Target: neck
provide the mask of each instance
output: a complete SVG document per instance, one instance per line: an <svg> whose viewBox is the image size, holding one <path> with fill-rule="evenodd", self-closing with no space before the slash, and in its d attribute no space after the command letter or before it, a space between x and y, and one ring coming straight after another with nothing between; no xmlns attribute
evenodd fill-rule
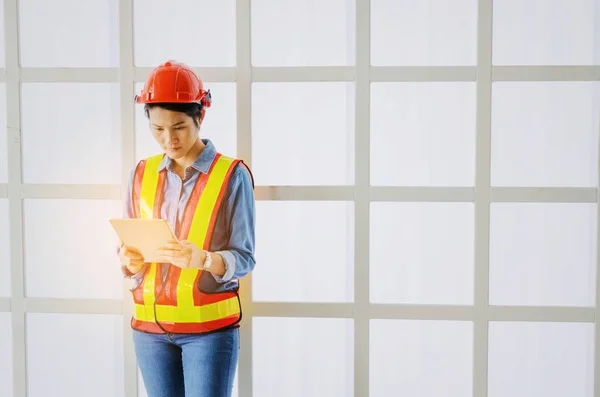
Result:
<svg viewBox="0 0 600 397"><path fill-rule="evenodd" d="M192 164L197 158L206 146L199 137L195 143L185 156L175 160L174 161L177 166L180 170L184 170Z"/></svg>

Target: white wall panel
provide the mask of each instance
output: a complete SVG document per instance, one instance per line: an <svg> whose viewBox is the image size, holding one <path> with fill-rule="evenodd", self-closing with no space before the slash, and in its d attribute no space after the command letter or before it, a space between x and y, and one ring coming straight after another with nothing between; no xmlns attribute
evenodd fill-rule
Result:
<svg viewBox="0 0 600 397"><path fill-rule="evenodd" d="M0 313L0 395L5 396L12 396L13 392L13 376L12 353L12 334L11 313Z"/></svg>
<svg viewBox="0 0 600 397"><path fill-rule="evenodd" d="M600 3L596 0L502 0L493 2L493 62L498 65L600 65L600 26L598 22L600 15Z"/></svg>
<svg viewBox="0 0 600 397"><path fill-rule="evenodd" d="M490 259L490 303L494 305L531 306L595 306L597 248L597 208L595 204L535 203L492 203L491 208Z"/></svg>
<svg viewBox="0 0 600 397"><path fill-rule="evenodd" d="M0 183L6 183L8 179L8 169L7 136L7 122L6 113L7 109L6 102L6 86L4 83L0 83Z"/></svg>
<svg viewBox="0 0 600 397"><path fill-rule="evenodd" d="M491 182L493 186L542 187L595 187L598 183L598 147L600 104L600 84L589 82L503 82L493 84L492 113L492 145Z"/></svg>
<svg viewBox="0 0 600 397"><path fill-rule="evenodd" d="M25 183L70 184L118 184L120 180L121 163L120 158L120 146L118 84L104 83L27 83L22 85L22 118L23 178Z"/></svg>
<svg viewBox="0 0 600 397"><path fill-rule="evenodd" d="M375 66L439 66L472 65L476 64L477 20L477 0L455 0L451 2L444 0L417 1L409 0L371 0L371 64Z"/></svg>
<svg viewBox="0 0 600 397"><path fill-rule="evenodd" d="M314 396L345 397L353 395L353 324L351 319L282 318L253 318L253 396L274 397L284 396L295 397Z"/></svg>
<svg viewBox="0 0 600 397"><path fill-rule="evenodd" d="M352 184L354 180L354 100L353 83L329 83L311 82L309 83L253 83L252 89L252 164L257 185L341 185Z"/></svg>
<svg viewBox="0 0 600 397"><path fill-rule="evenodd" d="M75 200L59 199L35 200L24 200L24 230L26 293L28 297L96 299L122 299L122 275L116 249L119 240L109 224L109 219L122 216L122 207L119 200Z"/></svg>
<svg viewBox="0 0 600 397"><path fill-rule="evenodd" d="M235 0L222 0L218 1L204 0L173 0L166 2L159 0L134 0L134 18L133 22L134 32L134 57L135 65L155 67L169 59L173 59L194 66L235 66L236 60L235 44L236 20Z"/></svg>
<svg viewBox="0 0 600 397"><path fill-rule="evenodd" d="M567 396L593 397L594 369L594 328L593 324L569 323L541 323L491 322L490 327L489 358L489 378L488 397L558 397Z"/></svg>
<svg viewBox="0 0 600 397"><path fill-rule="evenodd" d="M257 206L257 229L256 256L258 265L253 276L252 296L254 301L307 302L351 302L353 298L354 283L353 285L354 207L353 202L331 201L258 201ZM331 282L332 276L337 282Z"/></svg>
<svg viewBox="0 0 600 397"><path fill-rule="evenodd" d="M251 16L252 62L253 66L328 66L351 65L355 64L355 9L353 1L343 0L331 0L320 2L312 0L252 0Z"/></svg>
<svg viewBox="0 0 600 397"><path fill-rule="evenodd" d="M371 169L371 185L380 186L473 186L475 175L475 85L471 83L372 83L371 88Z"/></svg>
<svg viewBox="0 0 600 397"><path fill-rule="evenodd" d="M474 207L472 203L405 203L381 202L371 204L370 247L370 301L376 303L431 304L473 305L474 251Z"/></svg>
<svg viewBox="0 0 600 397"><path fill-rule="evenodd" d="M76 0L19 0L19 13L20 65L24 67L103 67L118 66L118 48L119 44L118 25L118 0L88 0L84 2Z"/></svg>
<svg viewBox="0 0 600 397"><path fill-rule="evenodd" d="M27 345L28 397L39 397L51 395L74 396L105 397L109 396L120 397L124 396L122 315L96 315L41 313L29 313L26 320L27 328Z"/></svg>
<svg viewBox="0 0 600 397"><path fill-rule="evenodd" d="M4 16L4 0L0 0L0 67L5 67L6 64L5 59L5 52L6 54L5 46L6 48L5 41L5 32L4 25L5 27Z"/></svg>
<svg viewBox="0 0 600 397"><path fill-rule="evenodd" d="M467 322L385 320L370 320L370 388L369 397L404 396L437 397L442 395L446 397L472 397L473 357L473 323Z"/></svg>
<svg viewBox="0 0 600 397"><path fill-rule="evenodd" d="M8 199L0 199L0 297L7 297L11 295L11 273L10 248L9 219L9 214Z"/></svg>

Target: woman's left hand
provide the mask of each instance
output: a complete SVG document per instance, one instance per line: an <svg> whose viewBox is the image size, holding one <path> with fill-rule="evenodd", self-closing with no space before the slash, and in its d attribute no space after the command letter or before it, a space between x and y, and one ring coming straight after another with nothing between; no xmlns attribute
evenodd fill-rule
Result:
<svg viewBox="0 0 600 397"><path fill-rule="evenodd" d="M181 242L171 241L159 250L159 254L163 257L165 262L181 268L202 268L206 255L204 251L199 249L194 243L186 240L179 241Z"/></svg>

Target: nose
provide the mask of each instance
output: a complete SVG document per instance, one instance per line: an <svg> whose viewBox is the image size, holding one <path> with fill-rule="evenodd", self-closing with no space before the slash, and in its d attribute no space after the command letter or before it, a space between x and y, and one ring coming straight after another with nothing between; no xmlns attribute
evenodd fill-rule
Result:
<svg viewBox="0 0 600 397"><path fill-rule="evenodd" d="M177 144L177 137L173 130L169 130L164 131L166 132L165 137L166 137L165 142L168 146L171 146Z"/></svg>

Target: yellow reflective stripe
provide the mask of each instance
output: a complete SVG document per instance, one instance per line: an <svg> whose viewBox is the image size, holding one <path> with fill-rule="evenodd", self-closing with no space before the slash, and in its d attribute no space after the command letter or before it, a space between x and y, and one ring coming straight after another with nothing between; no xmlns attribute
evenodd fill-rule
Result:
<svg viewBox="0 0 600 397"><path fill-rule="evenodd" d="M159 322L172 323L201 323L218 320L235 315L240 313L237 296L222 301L202 306L188 307L161 305L156 305L156 311ZM134 310L135 318L142 321L155 322L154 311L146 311L143 305L135 304Z"/></svg>
<svg viewBox="0 0 600 397"><path fill-rule="evenodd" d="M226 156L220 156L213 168L210 172L205 186L202 192L193 217L188 236L188 240L194 242L200 249L204 248L211 219L222 188L229 169L235 160Z"/></svg>
<svg viewBox="0 0 600 397"><path fill-rule="evenodd" d="M157 265L156 263L151 263L144 284L143 289L144 305L149 306L153 306L155 299L155 295L154 293L155 289L155 285Z"/></svg>
<svg viewBox="0 0 600 397"><path fill-rule="evenodd" d="M199 270L195 268L182 268L181 270L179 279L177 285L177 306L184 308L194 306L193 291L194 286L194 282Z"/></svg>
<svg viewBox="0 0 600 397"><path fill-rule="evenodd" d="M153 210L157 188L159 175L158 168L162 160L163 154L148 158L145 165L141 183L139 202L140 206L140 217L143 219L149 219L153 218ZM143 297L144 305L139 305L144 317L154 314L153 306L155 301L155 287L156 273L158 267L156 263L151 263L143 284ZM135 313L135 318L139 319L139 311Z"/></svg>
<svg viewBox="0 0 600 397"><path fill-rule="evenodd" d="M158 168L162 160L163 156L162 154L150 157L146 161L141 184L139 203L140 201L140 214L142 219L153 219L153 211L159 176Z"/></svg>

